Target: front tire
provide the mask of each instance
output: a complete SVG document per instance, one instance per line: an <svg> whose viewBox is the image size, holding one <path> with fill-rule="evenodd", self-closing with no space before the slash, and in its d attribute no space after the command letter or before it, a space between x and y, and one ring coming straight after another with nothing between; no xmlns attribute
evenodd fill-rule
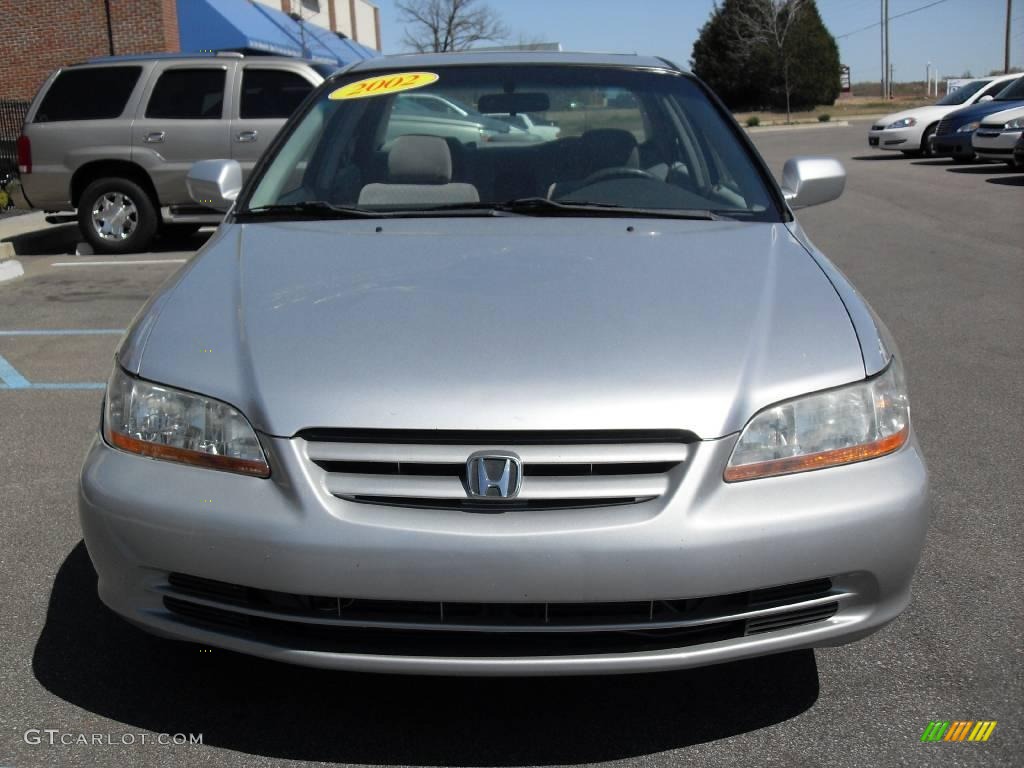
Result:
<svg viewBox="0 0 1024 768"><path fill-rule="evenodd" d="M934 134L936 130L937 124L932 124L926 128L923 134L920 146L920 156L930 158L935 156L930 143L930 139Z"/></svg>
<svg viewBox="0 0 1024 768"><path fill-rule="evenodd" d="M156 208L149 196L139 185L128 179L111 177L96 180L86 187L78 202L78 222L83 235L97 253L123 254L146 251L158 228L158 216Z"/></svg>

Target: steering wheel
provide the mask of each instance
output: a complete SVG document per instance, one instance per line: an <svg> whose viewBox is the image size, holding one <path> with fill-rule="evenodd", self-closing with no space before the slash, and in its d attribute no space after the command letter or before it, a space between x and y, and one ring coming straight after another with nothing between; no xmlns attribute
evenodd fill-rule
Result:
<svg viewBox="0 0 1024 768"><path fill-rule="evenodd" d="M616 179L643 178L658 181L657 177L643 169L623 166L619 167L611 167L602 169L593 173L587 177L579 184L578 189L592 185L597 183Z"/></svg>

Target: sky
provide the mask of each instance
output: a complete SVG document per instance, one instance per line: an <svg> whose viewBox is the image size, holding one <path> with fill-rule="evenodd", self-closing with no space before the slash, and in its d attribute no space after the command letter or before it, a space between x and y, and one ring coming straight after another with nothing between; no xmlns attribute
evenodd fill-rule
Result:
<svg viewBox="0 0 1024 768"><path fill-rule="evenodd" d="M693 44L712 9L714 0L486 0L500 15L511 32L511 42L542 40L560 42L564 50L640 53L663 56L688 69ZM900 19L893 16L925 6L936 0L890 0L890 48L895 81L924 80L927 63L931 62L943 77L956 77L968 72L978 77L1003 67L1006 0L945 0ZM880 0L817 0L820 16L839 44L841 62L851 67L852 82L881 79L880 27L855 31L880 21ZM399 21L393 0L374 0L380 9L384 53L401 53L403 26ZM1015 0L1011 25L1011 66L1024 66L1024 0Z"/></svg>

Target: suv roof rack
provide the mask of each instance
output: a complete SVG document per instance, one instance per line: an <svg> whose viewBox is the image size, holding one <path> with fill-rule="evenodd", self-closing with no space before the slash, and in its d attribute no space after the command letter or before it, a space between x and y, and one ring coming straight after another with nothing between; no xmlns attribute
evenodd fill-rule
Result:
<svg viewBox="0 0 1024 768"><path fill-rule="evenodd" d="M237 51L216 51L212 51L136 54L93 57L79 63L90 64L96 64L118 62L202 58L212 58L219 57L241 59L245 58L245 54Z"/></svg>

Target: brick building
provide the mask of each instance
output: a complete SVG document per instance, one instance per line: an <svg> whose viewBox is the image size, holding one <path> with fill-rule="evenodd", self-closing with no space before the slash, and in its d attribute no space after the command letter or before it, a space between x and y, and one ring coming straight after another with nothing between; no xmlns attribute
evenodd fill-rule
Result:
<svg viewBox="0 0 1024 768"><path fill-rule="evenodd" d="M206 48L224 48L301 55L344 63L353 58L366 58L380 49L379 11L365 0L163 0L0 0L0 37L5 47L5 62L0 79L0 102L23 102L31 99L50 72L64 65L98 56L159 52L196 51ZM223 28L237 20L239 34L225 38ZM253 19L261 25L259 39L252 40ZM273 40L267 44L263 38L272 36ZM206 23L206 16L217 23Z"/></svg>

